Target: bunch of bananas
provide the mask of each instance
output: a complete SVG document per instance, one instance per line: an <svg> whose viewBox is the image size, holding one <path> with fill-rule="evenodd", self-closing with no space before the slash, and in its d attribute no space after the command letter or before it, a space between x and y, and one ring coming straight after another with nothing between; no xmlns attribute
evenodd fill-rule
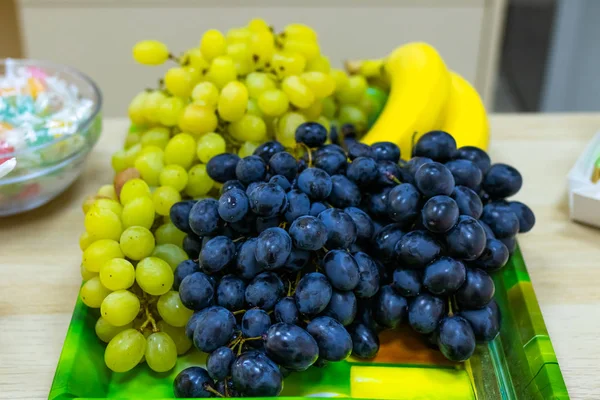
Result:
<svg viewBox="0 0 600 400"><path fill-rule="evenodd" d="M433 130L442 130L451 134L455 139L458 146L472 146L487 149L489 138L489 125L485 108L476 90L459 74L448 69L440 55L433 47L425 43L415 42L400 46L384 59L378 60L367 60L347 62L346 67L350 73L365 76L374 91L389 91L389 96L383 110L362 140L366 144L389 140L399 146L404 157L410 157L412 146L423 134Z"/></svg>

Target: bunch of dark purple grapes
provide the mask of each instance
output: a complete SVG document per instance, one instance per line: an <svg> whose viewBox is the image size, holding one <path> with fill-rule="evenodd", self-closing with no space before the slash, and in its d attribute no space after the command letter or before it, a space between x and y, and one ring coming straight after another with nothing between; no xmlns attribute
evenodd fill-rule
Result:
<svg viewBox="0 0 600 400"><path fill-rule="evenodd" d="M185 329L197 349L209 353L206 369L194 366L179 373L173 386L177 397L243 396L278 396L286 374L345 359L351 354L360 358L373 358L379 350L378 332L408 322L413 329L433 340L448 359L462 362L472 355L477 340L493 340L500 328L500 314L493 300L494 284L488 273L503 268L516 244L515 233L528 231L534 224L533 212L523 204L503 200L519 191L523 179L514 168L501 164L491 165L486 152L472 147L457 148L453 137L437 130L424 135L416 145L413 159L401 161L399 147L386 141L368 146L341 134L342 144L325 144L328 132L318 123L304 123L296 132L297 145L306 151L298 160L277 142L263 143L252 156L242 159L226 152L211 159L206 167L211 178L223 184L219 199L179 202L171 208L170 218L178 228L188 233L183 246L193 260L182 262L175 271L175 285L185 306L196 311Z"/></svg>

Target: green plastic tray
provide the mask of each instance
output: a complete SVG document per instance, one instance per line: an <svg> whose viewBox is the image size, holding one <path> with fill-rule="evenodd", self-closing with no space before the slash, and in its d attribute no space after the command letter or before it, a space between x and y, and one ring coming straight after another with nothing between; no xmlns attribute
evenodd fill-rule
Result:
<svg viewBox="0 0 600 400"><path fill-rule="evenodd" d="M518 248L505 268L495 275L496 299L502 312L502 327L500 335L488 345L479 345L474 355L468 362L460 364L449 362L438 352L427 347L422 339L405 327L395 331L384 332L381 336L382 345L378 356L370 362L354 359L330 364L324 368L311 368L305 372L293 374L286 378L281 396L285 398L332 397L381 399L442 399L446 400L545 399L565 399L569 398L555 354L521 253ZM95 335L94 326L99 312L87 308L78 300L73 314L48 399L123 398L164 399L173 398L172 382L178 372L191 365L203 365L206 356L194 350L179 359L175 369L168 373L155 373L144 364L127 373L113 373L106 368L103 361L104 345Z"/></svg>

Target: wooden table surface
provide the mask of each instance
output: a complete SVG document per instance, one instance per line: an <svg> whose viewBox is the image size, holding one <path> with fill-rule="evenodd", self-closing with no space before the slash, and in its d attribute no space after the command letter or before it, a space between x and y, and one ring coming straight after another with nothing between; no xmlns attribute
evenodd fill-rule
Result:
<svg viewBox="0 0 600 400"><path fill-rule="evenodd" d="M492 161L513 164L524 176L524 187L515 198L528 204L536 214L537 224L533 231L519 238L535 290L570 394L573 399L600 399L600 319L598 313L600 302L600 231L568 220L567 184L566 175L585 145L600 127L600 114L572 114L568 115L498 115L492 117ZM83 229L82 201L87 194L94 193L100 185L111 182L110 154L120 147L128 125L126 120L108 120L105 124L102 138L88 161L81 177L69 190L44 207L19 216L0 219L0 399L34 399L47 397L81 281L79 269L81 253L78 244L78 238Z"/></svg>

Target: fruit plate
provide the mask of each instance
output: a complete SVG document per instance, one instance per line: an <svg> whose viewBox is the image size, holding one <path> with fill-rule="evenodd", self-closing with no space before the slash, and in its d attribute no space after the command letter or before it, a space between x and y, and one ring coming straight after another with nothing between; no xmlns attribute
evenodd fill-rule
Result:
<svg viewBox="0 0 600 400"><path fill-rule="evenodd" d="M568 393L521 253L518 248L505 267L494 276L496 291L495 297L502 313L502 328L497 338L486 345L478 345L475 353L467 363L454 363L447 360L406 326L380 334L381 348L375 359L368 361L353 358L321 368L311 368L305 372L293 374L286 378L281 396L288 399L330 397L381 399L474 399L569 399ZM104 345L95 335L94 326L98 316L98 310L89 309L78 299L73 315L48 399L123 398L164 399L173 398L172 382L178 372L187 366L204 364L206 356L196 351L179 358L176 367L169 373L155 373L144 364L127 373L113 373L104 366Z"/></svg>

